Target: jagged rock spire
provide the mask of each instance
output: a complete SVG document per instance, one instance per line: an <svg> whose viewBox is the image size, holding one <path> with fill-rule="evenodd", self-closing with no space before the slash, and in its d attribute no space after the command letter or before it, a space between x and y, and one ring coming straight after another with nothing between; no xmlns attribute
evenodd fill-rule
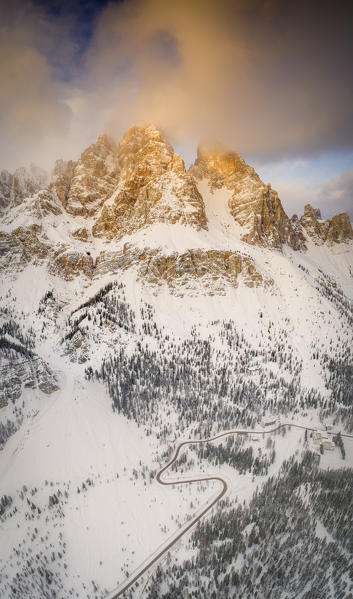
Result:
<svg viewBox="0 0 353 599"><path fill-rule="evenodd" d="M219 148L207 148L200 145L195 163L189 170L197 179L207 178L209 182L211 190L224 187L232 192L229 202L229 209L236 222L242 226L244 231L242 238L247 243L280 249L284 243L296 250L305 250L305 239L300 230L294 229L290 220L283 209L281 202L276 191L272 190L271 185L264 185L254 168L247 164L239 154Z"/></svg>
<svg viewBox="0 0 353 599"><path fill-rule="evenodd" d="M327 219L323 221L318 217L317 209L315 209L309 204L307 204L304 209L304 213L300 220L300 222L306 233L317 246L327 242L329 244L343 242L353 239L353 230L347 213L342 213L334 216L331 220Z"/></svg>
<svg viewBox="0 0 353 599"><path fill-rule="evenodd" d="M178 223L192 226L198 229L205 227L206 223L203 201L191 176L186 173L183 160L177 155L158 129L151 124L144 127L132 126L120 141L118 148L119 184L109 205L104 207L93 229L93 235L111 238L119 238L144 226L158 222Z"/></svg>

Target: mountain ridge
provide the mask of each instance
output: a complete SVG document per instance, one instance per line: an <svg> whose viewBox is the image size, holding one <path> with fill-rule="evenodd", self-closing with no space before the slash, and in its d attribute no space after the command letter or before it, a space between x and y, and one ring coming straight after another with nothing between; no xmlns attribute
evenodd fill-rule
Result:
<svg viewBox="0 0 353 599"><path fill-rule="evenodd" d="M216 239L206 233L211 227L209 206L218 211L214 197L219 197L226 223L221 226L232 233L234 244L244 249L248 245L282 251L286 247L305 253L309 242L319 245L332 246L353 241L352 225L345 213L321 222L310 205L306 206L302 217L289 219L276 192L267 184L263 183L257 173L235 152L199 146L196 162L186 171L184 163L154 125L143 127L132 126L117 144L107 134L100 135L96 141L84 150L77 161L57 161L50 177L34 167L29 174L22 168L21 191L14 200L15 179L19 174L13 176L3 171L0 177L0 204L4 207L0 227L0 240L2 251L1 268L7 270L9 266L20 269L30 262L46 261L50 272L61 274L65 278L82 275L92 278L99 270L99 262L106 261L104 257L115 248L119 253L121 242L132 246L137 233L164 224L169 225L172 233L174 225L180 225L190 232L195 231L202 240L207 236L209 249L219 251ZM189 250L193 250L197 238L192 232ZM227 259L224 255L224 276L227 276Z"/></svg>
<svg viewBox="0 0 353 599"><path fill-rule="evenodd" d="M351 590L343 578L349 565L342 539L348 538L349 480L344 483L342 466L353 464L353 437L353 408L352 404L353 246L349 221L343 215L326 222L316 210L307 207L302 218L283 216L279 198L237 154L218 151L217 160L205 157L189 171L156 129L132 128L120 147L103 136L75 162L58 161L44 188L8 206L0 221L0 354L2 379L0 386L0 533L7 542L0 544L0 594L4 599L93 597L104 599L183 524L214 497L215 488L208 482L166 489L154 483L157 471L168 461L174 441L206 438L235 428L247 433L185 451L171 476L195 478L210 471L229 483L224 515L225 535L215 541L219 557L221 590L208 591L222 597L224 573L243 562L242 577L249 581L254 570L266 578L269 597L273 595L272 551L288 549L286 576L293 578L291 557L295 551L298 576L291 599L308 592L307 556L313 551L321 565L316 572L320 592L324 575L333 573L324 590L349 599ZM192 550L201 567L186 591L182 569L176 596L206 592L204 559L187 540L180 553L189 560ZM144 587L151 597L162 596L158 579L142 579L130 596L137 599ZM267 422L286 422L281 434L270 434ZM311 535L303 553L303 512ZM211 528L222 531L223 512L217 512ZM163 578L168 596L174 584L168 573ZM335 444L329 431L342 431L342 439ZM197 532L208 543L207 522ZM238 590L232 588L231 595L243 597L251 588ZM323 496L310 487L316 481ZM214 565L210 564L210 581L214 581ZM326 473L321 486L319 472ZM332 526L332 514L339 527Z"/></svg>

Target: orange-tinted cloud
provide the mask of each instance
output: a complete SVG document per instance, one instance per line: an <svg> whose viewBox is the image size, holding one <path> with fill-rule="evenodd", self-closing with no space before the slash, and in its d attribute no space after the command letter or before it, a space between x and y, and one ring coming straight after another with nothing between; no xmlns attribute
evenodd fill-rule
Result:
<svg viewBox="0 0 353 599"><path fill-rule="evenodd" d="M177 138L188 136L216 138L240 151L266 157L313 153L332 147L342 147L352 144L353 135L351 67L347 52L352 46L348 24L344 22L344 13L333 12L330 4L321 3L320 10L303 2L287 3L273 1L219 0L182 0L170 3L159 0L133 0L120 5L110 4L101 16L92 45L87 55L87 76L97 82L103 91L121 83L137 91L127 105L117 103L105 108L111 130L120 132L130 122L151 121L160 125Z"/></svg>
<svg viewBox="0 0 353 599"><path fill-rule="evenodd" d="M216 140L245 154L267 161L293 156L303 156L353 145L353 96L350 58L353 52L349 15L342 5L338 11L324 0L318 6L299 0L289 3L272 0L179 0L173 3L162 0L126 0L122 3L110 3L101 13L95 25L92 39L79 67L74 66L75 42L70 24L48 16L30 3L16 1L0 26L1 48L0 134L8 143L1 142L0 160L8 156L10 146L14 155L53 158L58 155L73 156L103 130L108 130L117 138L133 123L153 122L162 127L175 143L187 138ZM0 7L5 14L5 0L0 0Z"/></svg>

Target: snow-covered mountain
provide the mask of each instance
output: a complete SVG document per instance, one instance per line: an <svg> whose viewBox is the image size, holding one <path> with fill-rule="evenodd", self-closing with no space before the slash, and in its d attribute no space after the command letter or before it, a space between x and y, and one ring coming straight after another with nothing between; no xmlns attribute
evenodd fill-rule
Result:
<svg viewBox="0 0 353 599"><path fill-rule="evenodd" d="M352 373L353 275L353 230L346 213L323 221L319 212L307 204L301 217L287 217L277 193L236 153L202 146L189 170L155 126L131 127L118 144L103 134L75 162L58 160L49 176L34 167L0 175L0 267L1 271L0 324L1 385L0 390L0 510L2 543L0 549L0 597L103 597L155 550L191 514L215 493L216 483L198 483L182 489L160 487L153 476L169 454L174 440L207 437L216 432L239 428L260 431L265 419L303 425L310 429L330 425L345 435L353 432ZM341 564L351 565L350 545L340 539L348 526L338 509L331 521L323 508L311 508L327 481L320 473L332 468L346 494L346 474L336 469L353 463L353 439L344 437L345 463L340 442L333 448L300 429L286 427L284 436L238 438L234 445L210 444L207 453L188 451L177 472L218 472L229 480L229 503L247 501L240 515L245 539L219 572L221 584L231 570L248 579L247 563L260 568L263 576L269 571L257 518L255 489L265 484L275 503L286 500L296 458L302 465L295 490L299 512L292 513L293 531L277 531L275 541L281 544L286 534L298 534L298 514L304 505L313 521L309 547L318 543L323 565L328 560L322 539L328 539ZM150 582L150 597L186 597L193 587L200 597L220 596L220 586L200 591L202 572L172 595L173 575L170 570ZM180 559L193 557L206 572L210 567L197 552L208 537L219 547L220 539L210 535L206 524L177 556L179 583L187 569ZM332 562L327 595L349 597L349 584L343 585L337 562ZM300 581L305 563L298 562L298 583L287 596L277 580L276 597L309 597ZM233 581L224 597L247 597L236 576ZM283 491L278 497L269 477L277 477ZM214 525L222 531L225 515L217 512ZM254 561L252 545L257 543L264 557ZM141 589L128 591L137 598Z"/></svg>

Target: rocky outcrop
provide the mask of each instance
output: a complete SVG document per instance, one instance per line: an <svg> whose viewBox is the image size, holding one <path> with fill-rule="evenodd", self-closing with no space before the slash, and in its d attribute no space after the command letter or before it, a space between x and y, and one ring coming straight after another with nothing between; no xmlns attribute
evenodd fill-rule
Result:
<svg viewBox="0 0 353 599"><path fill-rule="evenodd" d="M243 194L240 190L233 195L229 205L231 213L237 222L247 230L241 238L248 243L271 248L281 249L284 243L296 250L306 250L305 239L301 231L294 229L290 220L283 209L281 202L276 191L272 190L270 186L265 189L254 186L252 196L245 199Z"/></svg>
<svg viewBox="0 0 353 599"><path fill-rule="evenodd" d="M33 196L24 200L20 205L13 207L13 209L7 210L5 215L3 217L3 222L6 226L13 224L16 229L16 221L20 220L21 222L25 221L30 222L38 226L46 228L46 224L45 220L48 215L58 216L64 212L55 194L50 191L51 190L47 188L38 192Z"/></svg>
<svg viewBox="0 0 353 599"><path fill-rule="evenodd" d="M351 240L353 236L351 224L345 213L323 222L318 211L307 205L301 219L287 217L276 191L263 183L257 173L235 152L226 152L221 149L200 147L195 164L186 172L184 162L153 125L143 127L131 127L117 146L107 135L102 135L84 151L77 162L57 160L48 184L44 172L39 169L18 169L14 175L3 171L0 176L0 207L5 213L2 217L4 230L0 235L0 269L7 272L23 270L28 264L44 263L52 274L70 280L81 275L89 279L133 267L152 285L166 284L173 290L191 284L217 293L228 285L235 287L240 275L245 285L263 284L261 277L240 254L217 249L183 251L170 254L168 250L146 248L144 252L127 242L122 249L115 242L149 225L160 223L187 225L197 231L207 228L204 201L198 189L198 181L207 181L211 194L220 189L222 202L228 202L227 222L221 232L230 229L246 243L280 250L285 244L296 250L305 250L308 238L319 244L334 244ZM216 220L218 213L213 204L209 214ZM219 245L217 238L215 247L230 248L226 245ZM239 226L234 228L230 214ZM97 258L97 250L106 247ZM219 200L214 194L214 205ZM153 248L159 247L153 240Z"/></svg>
<svg viewBox="0 0 353 599"><path fill-rule="evenodd" d="M227 287L237 288L240 281L248 287L268 286L272 282L264 279L255 267L251 259L236 252L210 249L191 249L187 252L166 254L160 249L141 249L133 245L126 244L119 250L102 251L95 261L89 251L75 251L63 245L56 250L44 243L39 236L40 229L37 225L27 229L20 228L8 236L0 235L0 268L14 272L21 270L27 265L46 262L50 273L65 280L70 281L80 276L90 280L129 269L136 269L137 277L156 289L165 283L172 293L180 295L187 291L188 293L214 295L224 294Z"/></svg>
<svg viewBox="0 0 353 599"><path fill-rule="evenodd" d="M42 262L49 257L51 248L49 244L44 243L40 236L41 227L35 224L29 227L20 227L9 233L0 232L0 270L4 271L18 271L22 270L30 263Z"/></svg>
<svg viewBox="0 0 353 599"><path fill-rule="evenodd" d="M16 360L12 359L12 361L4 359L0 368L0 403L5 407L10 400L13 403L21 397L24 387L34 388L38 387L43 393L50 394L59 388L55 376L44 361L36 357L26 359L22 355Z"/></svg>
<svg viewBox="0 0 353 599"><path fill-rule="evenodd" d="M237 288L240 282L248 287L268 286L272 285L272 281L263 277L257 270L251 259L236 252L210 249L190 249L189 251L180 253L176 252L166 255L160 250L152 250L147 248L142 251L134 246L126 244L121 252L102 252L95 263L95 276L99 277L107 273L117 272L131 268L135 268L140 279L156 289L161 286L166 284L174 295L182 295L186 292L190 294L217 295L224 295L228 287Z"/></svg>
<svg viewBox="0 0 353 599"><path fill-rule="evenodd" d="M208 147L204 145L199 145L195 162L190 168L189 173L198 180L208 179L211 191L225 187L232 191L236 188L240 181L248 177L259 183L262 183L256 172L251 166L247 165L240 155L232 151L225 151L223 147L217 146Z"/></svg>
<svg viewBox="0 0 353 599"><path fill-rule="evenodd" d="M32 196L40 190L44 188L47 183L48 177L47 173L42 169L31 164L29 168L21 167L19 168L12 174L5 170L1 171L0 176L0 214L2 214L10 207L18 206L24 199Z"/></svg>
<svg viewBox="0 0 353 599"><path fill-rule="evenodd" d="M89 252L84 252L72 251L64 248L54 253L54 254L49 264L49 272L62 278L68 281L72 280L78 276L82 275L88 278L92 278L94 273L94 262Z"/></svg>
<svg viewBox="0 0 353 599"><path fill-rule="evenodd" d="M307 204L304 209L304 213L300 220L301 225L310 239L317 245L339 243L349 241L353 239L353 230L347 213L336 214L332 219L320 220L321 214L309 204Z"/></svg>
<svg viewBox="0 0 353 599"><path fill-rule="evenodd" d="M88 238L88 232L86 228L79 228L72 232L72 237L81 241L87 242Z"/></svg>
<svg viewBox="0 0 353 599"><path fill-rule="evenodd" d="M66 209L70 192L72 182L74 175L74 171L76 163L70 160L66 162L61 159L58 159L55 164L51 177L51 183L49 186L48 191L55 195L58 200L63 208Z"/></svg>
<svg viewBox="0 0 353 599"><path fill-rule="evenodd" d="M307 235L318 245L325 242L329 226L329 221L322 221L318 219L322 216L309 204L307 204L304 209L304 213L300 220L300 224L304 229Z"/></svg>
<svg viewBox="0 0 353 599"><path fill-rule="evenodd" d="M92 231L94 236L101 236L110 239L118 239L143 227L157 222L188 225L199 229L207 227L203 201L191 176L187 174L182 159L177 155L154 126L132 127L121 140L118 148L119 186L110 201L106 203Z"/></svg>
<svg viewBox="0 0 353 599"><path fill-rule="evenodd" d="M12 187L13 181L13 176L6 170L2 170L0 173L0 214L4 214L11 202Z"/></svg>
<svg viewBox="0 0 353 599"><path fill-rule="evenodd" d="M107 198L111 196L118 184L117 148L113 140L108 135L100 135L95 143L91 144L81 155L76 163L70 161L66 163L60 161L56 163L53 174L53 183L58 197L67 212L74 215L91 216L95 214Z"/></svg>
<svg viewBox="0 0 353 599"><path fill-rule="evenodd" d="M4 272L18 272L24 269L28 264L47 264L48 271L52 274L69 281L79 276L83 276L91 279L94 275L94 261L89 251L75 251L63 245L54 247L43 234L39 225L33 225L26 228L20 227L9 233L4 233L0 232L0 270Z"/></svg>
<svg viewBox="0 0 353 599"><path fill-rule="evenodd" d="M37 193L35 197L30 201L31 206L29 207L33 213L36 212L37 217L41 219L46 216L52 214L56 216L63 213L63 210L58 201L56 195L52 193L47 188Z"/></svg>
<svg viewBox="0 0 353 599"><path fill-rule="evenodd" d="M328 230L326 240L328 244L344 242L349 241L353 239L353 233L352 226L347 213L342 213L332 217Z"/></svg>
<svg viewBox="0 0 353 599"><path fill-rule="evenodd" d="M215 189L226 188L232 193L229 202L229 209L234 219L243 229L242 240L250 244L254 244L266 247L281 249L282 245L286 244L296 250L305 250L305 243L304 236L299 230L295 231L290 220L284 211L276 191L272 190L271 186L263 183L254 169L250 166L235 152L226 152L218 148L199 147L196 161L189 171L197 180L206 178L209 182L211 192Z"/></svg>
<svg viewBox="0 0 353 599"><path fill-rule="evenodd" d="M198 249L179 254L175 253L167 256L158 254L146 257L142 260L139 271L142 278L154 287L166 283L173 294L183 295L185 291L189 294L224 295L227 287L237 288L240 281L248 287L257 287L265 284L263 277L256 269L251 259L231 251L209 250L202 250Z"/></svg>

